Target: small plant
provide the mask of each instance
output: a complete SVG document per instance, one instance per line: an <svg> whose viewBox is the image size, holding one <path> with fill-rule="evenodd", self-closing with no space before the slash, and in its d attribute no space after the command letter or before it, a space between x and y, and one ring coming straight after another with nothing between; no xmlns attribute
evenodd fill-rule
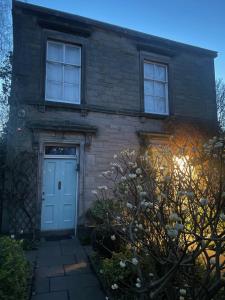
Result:
<svg viewBox="0 0 225 300"><path fill-rule="evenodd" d="M4 237L0 237L0 300L27 300L27 281L29 273L29 267L24 255L21 243L20 241L17 241L8 237L2 236Z"/></svg>

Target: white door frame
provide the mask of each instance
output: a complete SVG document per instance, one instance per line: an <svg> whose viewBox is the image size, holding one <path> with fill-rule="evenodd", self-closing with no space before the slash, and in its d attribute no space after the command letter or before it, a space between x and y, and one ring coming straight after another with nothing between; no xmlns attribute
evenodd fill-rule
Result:
<svg viewBox="0 0 225 300"><path fill-rule="evenodd" d="M44 166L44 160L47 159L72 159L76 160L78 167L79 163L80 153L80 149L79 145L72 143L68 142L64 143L50 142L44 142L42 146L43 153L43 157L41 165L42 165L41 180L41 188L40 192L41 198L41 217L42 215L42 198L43 186ZM45 154L45 150L46 146L68 146L76 148L76 155L51 155ZM77 227L78 219L77 221L78 215L78 196L79 176L79 172L77 168L75 179L76 177L76 181L75 183L76 187L75 200L74 198L75 203L74 226L74 231L75 237L77 232ZM54 232L54 231L55 230L51 231Z"/></svg>

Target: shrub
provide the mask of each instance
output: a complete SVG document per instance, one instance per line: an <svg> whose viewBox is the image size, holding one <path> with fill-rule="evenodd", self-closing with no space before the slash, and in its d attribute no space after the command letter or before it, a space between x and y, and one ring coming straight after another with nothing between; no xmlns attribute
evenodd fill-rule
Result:
<svg viewBox="0 0 225 300"><path fill-rule="evenodd" d="M113 221L111 218L111 214L108 214L108 212L112 210L115 211L116 211L118 206L117 202L113 201L110 199L106 199L102 198L104 199L97 199L88 211L87 213L87 217L91 220L93 224L98 225L104 224L106 219L107 219L109 220L107 221L112 223ZM102 194L103 196L103 191Z"/></svg>
<svg viewBox="0 0 225 300"><path fill-rule="evenodd" d="M193 299L200 300L217 299L225 285L225 210L225 139L214 137L206 145L189 144L185 138L181 141L173 139L165 146L151 147L140 155L136 154L134 151L126 150L115 156L115 161L111 165L110 171L106 171L102 174L110 183L114 182L112 188L100 187L97 195L98 201L111 201L118 208L105 211L104 227L112 230L113 234L112 241L123 240L123 253L131 253L133 266L126 264L125 269L131 273L125 283L119 279L119 270L123 272L123 264L119 269L116 254L112 253L111 259L102 261L107 271L105 275L106 281L113 292L129 295L130 291L140 299ZM116 281L111 286L112 278ZM123 259L129 261L129 257Z"/></svg>
<svg viewBox="0 0 225 300"><path fill-rule="evenodd" d="M23 300L27 299L27 288L28 270L29 272L28 264L25 258L20 242L15 240L8 237L0 237L0 300Z"/></svg>

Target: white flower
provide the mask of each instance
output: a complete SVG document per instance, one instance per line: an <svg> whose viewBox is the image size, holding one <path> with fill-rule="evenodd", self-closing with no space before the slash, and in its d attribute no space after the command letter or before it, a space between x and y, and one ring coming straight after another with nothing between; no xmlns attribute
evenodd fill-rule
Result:
<svg viewBox="0 0 225 300"><path fill-rule="evenodd" d="M93 193L91 194L97 195L99 193L95 190L90 191Z"/></svg>
<svg viewBox="0 0 225 300"><path fill-rule="evenodd" d="M179 292L181 296L185 296L186 294L186 289L180 289Z"/></svg>
<svg viewBox="0 0 225 300"><path fill-rule="evenodd" d="M223 212L222 214L221 212L220 217L222 221L225 221L225 214Z"/></svg>
<svg viewBox="0 0 225 300"><path fill-rule="evenodd" d="M136 282L139 282L140 284L141 281L139 277L137 277Z"/></svg>
<svg viewBox="0 0 225 300"><path fill-rule="evenodd" d="M141 284L142 283L138 282L135 284L137 288L141 288Z"/></svg>
<svg viewBox="0 0 225 300"><path fill-rule="evenodd" d="M128 176L132 179L136 178L138 176L136 174L132 173L131 172Z"/></svg>
<svg viewBox="0 0 225 300"><path fill-rule="evenodd" d="M111 240L114 240L112 241L116 240L116 236L115 235L111 235Z"/></svg>
<svg viewBox="0 0 225 300"><path fill-rule="evenodd" d="M143 229L143 225L142 224L138 224L138 228L141 229Z"/></svg>
<svg viewBox="0 0 225 300"><path fill-rule="evenodd" d="M217 142L214 146L214 148L218 148L223 147L223 143L219 142Z"/></svg>
<svg viewBox="0 0 225 300"><path fill-rule="evenodd" d="M152 208L154 205L152 202L148 202L148 207Z"/></svg>
<svg viewBox="0 0 225 300"><path fill-rule="evenodd" d="M174 238L178 236L178 230L174 229L171 229L167 230L168 235L172 238Z"/></svg>
<svg viewBox="0 0 225 300"><path fill-rule="evenodd" d="M208 199L204 198L201 198L200 201L199 201L202 206L206 206L208 203Z"/></svg>
<svg viewBox="0 0 225 300"><path fill-rule="evenodd" d="M12 233L10 237L12 238L10 239L13 239L15 238L15 235L13 234Z"/></svg>
<svg viewBox="0 0 225 300"><path fill-rule="evenodd" d="M125 175L124 177L123 175L121 178L121 181L125 181L126 179Z"/></svg>
<svg viewBox="0 0 225 300"><path fill-rule="evenodd" d="M147 207L148 206L148 202L146 201L141 201L141 206L143 207Z"/></svg>
<svg viewBox="0 0 225 300"><path fill-rule="evenodd" d="M149 277L154 277L154 274L153 273L149 273Z"/></svg>
<svg viewBox="0 0 225 300"><path fill-rule="evenodd" d="M126 263L124 261L120 261L120 263L119 263L121 268L125 268L126 267Z"/></svg>
<svg viewBox="0 0 225 300"><path fill-rule="evenodd" d="M126 208L132 209L133 207L134 206L130 203L128 201L126 205L128 207Z"/></svg>
<svg viewBox="0 0 225 300"><path fill-rule="evenodd" d="M140 194L141 197L144 197L148 194L144 191L141 191Z"/></svg>
<svg viewBox="0 0 225 300"><path fill-rule="evenodd" d="M114 154L113 158L116 159L117 158L117 154Z"/></svg>
<svg viewBox="0 0 225 300"><path fill-rule="evenodd" d="M212 265L216 265L216 258L215 257L211 257L210 260L210 264Z"/></svg>
<svg viewBox="0 0 225 300"><path fill-rule="evenodd" d="M152 208L154 205L152 202L142 201L141 202L141 206L144 207L148 207Z"/></svg>
<svg viewBox="0 0 225 300"><path fill-rule="evenodd" d="M139 175L142 173L142 170L139 168L136 169L136 174Z"/></svg>
<svg viewBox="0 0 225 300"><path fill-rule="evenodd" d="M180 220L179 216L175 213L171 213L169 217L170 221L174 221L175 222Z"/></svg>
<svg viewBox="0 0 225 300"><path fill-rule="evenodd" d="M108 187L106 186L98 186L98 189L101 190L108 190Z"/></svg>
<svg viewBox="0 0 225 300"><path fill-rule="evenodd" d="M118 289L118 285L116 284L114 284L110 287L114 290Z"/></svg>
<svg viewBox="0 0 225 300"><path fill-rule="evenodd" d="M133 265L137 265L138 264L138 260L136 258L132 258L132 263Z"/></svg>
<svg viewBox="0 0 225 300"><path fill-rule="evenodd" d="M142 192L142 186L141 185L137 185L137 190L138 192Z"/></svg>
<svg viewBox="0 0 225 300"><path fill-rule="evenodd" d="M116 168L120 170L122 173L123 171L123 170L120 164L111 162L110 164L112 167L112 169Z"/></svg>

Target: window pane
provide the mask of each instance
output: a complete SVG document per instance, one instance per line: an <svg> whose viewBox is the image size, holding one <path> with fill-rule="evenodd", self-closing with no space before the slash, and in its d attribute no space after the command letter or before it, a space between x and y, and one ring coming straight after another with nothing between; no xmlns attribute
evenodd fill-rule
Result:
<svg viewBox="0 0 225 300"><path fill-rule="evenodd" d="M48 42L48 51L47 56L48 60L56 61L61 62L63 61L63 44L51 42Z"/></svg>
<svg viewBox="0 0 225 300"><path fill-rule="evenodd" d="M154 113L155 112L154 101L154 97L150 96L145 96L144 98L145 106L145 110L146 112L150 112Z"/></svg>
<svg viewBox="0 0 225 300"><path fill-rule="evenodd" d="M65 62L69 64L81 65L80 64L80 47L78 47L66 45L65 54Z"/></svg>
<svg viewBox="0 0 225 300"><path fill-rule="evenodd" d="M154 79L154 65L150 63L144 63L144 78L153 79Z"/></svg>
<svg viewBox="0 0 225 300"><path fill-rule="evenodd" d="M62 146L46 146L45 149L45 154L48 155L76 155L76 149L75 147L65 146L66 147Z"/></svg>
<svg viewBox="0 0 225 300"><path fill-rule="evenodd" d="M158 97L165 97L165 85L164 83L154 82L154 95Z"/></svg>
<svg viewBox="0 0 225 300"><path fill-rule="evenodd" d="M68 65L64 67L64 82L74 84L79 84L80 80L80 69L79 67L69 66Z"/></svg>
<svg viewBox="0 0 225 300"><path fill-rule="evenodd" d="M68 102L77 103L81 102L80 101L79 85L78 87L78 85L66 84L65 82L64 87L64 100Z"/></svg>
<svg viewBox="0 0 225 300"><path fill-rule="evenodd" d="M147 95L152 95L153 97L154 93L154 82L152 81L145 80L144 85L144 94Z"/></svg>
<svg viewBox="0 0 225 300"><path fill-rule="evenodd" d="M62 100L62 84L60 83L58 83L47 80L46 89L46 97L47 99L56 100Z"/></svg>
<svg viewBox="0 0 225 300"><path fill-rule="evenodd" d="M61 82L63 77L62 75L63 73L63 69L62 64L48 63L47 64L47 68L46 72L47 79L55 81Z"/></svg>
<svg viewBox="0 0 225 300"><path fill-rule="evenodd" d="M154 79L156 80L165 81L166 81L166 66L155 65Z"/></svg>
<svg viewBox="0 0 225 300"><path fill-rule="evenodd" d="M156 112L159 113L164 113L165 115L166 111L166 99L164 98L157 97L155 98L156 102L155 100L156 106Z"/></svg>

